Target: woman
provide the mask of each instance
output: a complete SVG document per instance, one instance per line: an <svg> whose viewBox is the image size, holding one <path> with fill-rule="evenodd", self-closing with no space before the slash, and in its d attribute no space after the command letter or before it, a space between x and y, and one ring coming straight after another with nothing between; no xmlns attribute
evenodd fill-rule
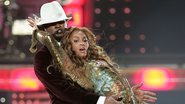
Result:
<svg viewBox="0 0 185 104"><path fill-rule="evenodd" d="M123 93L118 100L122 100L123 103L130 104L135 104L142 103L146 101L156 101L155 94L147 91L148 95L147 96L143 95L145 91L137 90L136 89L133 93L126 79L122 79L116 69L114 68L113 63L108 56L101 47L96 44L95 37L93 33L86 28L71 28L67 33L67 35L64 35L62 43L62 45L63 49L52 36L46 33L40 31L37 33L37 37L41 37L39 41L46 45L49 50L50 48L50 51L56 62L56 66L60 67L62 73L63 73L74 81L76 82L83 87L87 89L92 90L102 95L108 96L122 92ZM134 94L135 92L136 96Z"/></svg>
<svg viewBox="0 0 185 104"><path fill-rule="evenodd" d="M69 34L64 36L63 41L63 48L68 55L71 60L73 64L69 65L71 66L63 69L70 69L70 71L75 71L79 74L74 74L79 77L72 78L73 80L78 82L78 80L83 81L83 80L88 78L89 82L78 83L82 86L87 88L85 89L92 89L96 92L102 95L109 96L115 94L117 94L123 91L123 96L120 97L122 98L124 103L137 103L134 101L136 101L130 88L127 82L125 81L119 81L122 80L117 71L117 70L114 69L113 64L108 56L103 50L100 46L96 45L95 37L91 31L90 31L86 28L73 28Z"/></svg>

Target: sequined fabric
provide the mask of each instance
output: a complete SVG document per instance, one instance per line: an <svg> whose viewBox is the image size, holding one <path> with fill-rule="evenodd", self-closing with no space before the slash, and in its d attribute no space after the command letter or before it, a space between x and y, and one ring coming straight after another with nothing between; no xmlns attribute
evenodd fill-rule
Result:
<svg viewBox="0 0 185 104"><path fill-rule="evenodd" d="M127 89L127 85L123 85L126 83L122 83L119 79L118 75L110 69L111 68L102 64L98 61L92 60L91 62L87 63L86 70L88 70L90 78L92 81L94 85L94 91L100 94L100 95L109 96L111 95L120 93L122 90L123 94L121 97L124 104L137 104L136 99L131 97L133 96L130 90L132 89L128 88Z"/></svg>

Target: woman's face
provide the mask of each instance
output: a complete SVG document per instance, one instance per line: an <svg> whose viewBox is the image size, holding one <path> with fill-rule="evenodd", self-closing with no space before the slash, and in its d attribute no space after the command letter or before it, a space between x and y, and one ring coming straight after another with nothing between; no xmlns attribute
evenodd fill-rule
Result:
<svg viewBox="0 0 185 104"><path fill-rule="evenodd" d="M73 32L72 33L70 37L71 45L72 45L72 49L78 57L82 58L86 58L87 54L87 51L89 47L89 43L86 34L81 31L77 30Z"/></svg>

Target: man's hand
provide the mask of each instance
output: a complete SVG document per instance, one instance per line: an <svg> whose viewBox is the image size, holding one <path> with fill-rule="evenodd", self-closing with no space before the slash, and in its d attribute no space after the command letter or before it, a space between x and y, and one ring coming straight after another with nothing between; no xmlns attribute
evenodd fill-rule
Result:
<svg viewBox="0 0 185 104"><path fill-rule="evenodd" d="M147 102L155 102L157 100L156 93L150 91L146 91L139 89L142 87L143 83L139 83L141 84L138 84L132 87L132 89L136 97L139 101L145 103L143 104L147 104Z"/></svg>
<svg viewBox="0 0 185 104"><path fill-rule="evenodd" d="M113 96L106 97L105 102L104 104L122 104L122 102L121 101L117 101L117 99L121 96L119 95L111 95Z"/></svg>
<svg viewBox="0 0 185 104"><path fill-rule="evenodd" d="M40 20L40 18L38 16L34 15L33 14L34 18L30 17L29 17L26 19L28 23L33 29L37 29L37 24Z"/></svg>

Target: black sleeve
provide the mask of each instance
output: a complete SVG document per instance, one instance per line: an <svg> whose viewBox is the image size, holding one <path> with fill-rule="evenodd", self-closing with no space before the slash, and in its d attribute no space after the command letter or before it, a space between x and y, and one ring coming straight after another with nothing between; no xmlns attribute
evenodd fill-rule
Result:
<svg viewBox="0 0 185 104"><path fill-rule="evenodd" d="M54 73L51 74L47 73L46 69L48 65L50 65L52 58L50 54L48 50L47 52L45 48L45 51L41 51L37 52L34 58L34 66L35 72L37 76L46 88L47 89L51 92L54 96L63 101L68 102L72 104L96 104L99 97L99 95L90 92L86 90L84 90L79 87L73 86L64 78L63 78L61 73L59 74Z"/></svg>

